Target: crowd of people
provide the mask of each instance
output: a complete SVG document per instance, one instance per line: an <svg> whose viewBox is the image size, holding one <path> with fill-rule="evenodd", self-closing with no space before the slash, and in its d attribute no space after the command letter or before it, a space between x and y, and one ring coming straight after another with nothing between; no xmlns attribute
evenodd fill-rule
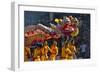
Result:
<svg viewBox="0 0 100 73"><path fill-rule="evenodd" d="M25 47L24 56L25 54L25 61L30 61L28 60L35 61L42 61L53 60L57 60L57 57L59 57L59 60L64 59L75 59L77 51L77 50L74 44L74 41L72 42L67 43L69 42L65 42L60 51L58 50L61 48L58 48L56 40L55 42L54 40L51 46L48 46L48 42L46 41L42 44L40 44L42 45L36 48L31 51L31 49L27 47ZM60 54L57 53L61 52L60 53Z"/></svg>

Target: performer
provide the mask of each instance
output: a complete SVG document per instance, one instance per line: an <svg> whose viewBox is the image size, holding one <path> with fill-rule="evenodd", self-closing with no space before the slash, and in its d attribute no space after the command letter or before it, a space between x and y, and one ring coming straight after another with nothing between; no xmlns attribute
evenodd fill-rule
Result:
<svg viewBox="0 0 100 73"><path fill-rule="evenodd" d="M65 54L66 56L65 51L65 45L66 44L62 43L61 55L61 59L65 59Z"/></svg>
<svg viewBox="0 0 100 73"><path fill-rule="evenodd" d="M49 48L48 44L46 40L44 43L44 51L46 60L48 60L48 51L50 50L50 46Z"/></svg>
<svg viewBox="0 0 100 73"><path fill-rule="evenodd" d="M30 50L30 48L26 47L25 46L24 53L24 60L27 61L28 61L31 55Z"/></svg>
<svg viewBox="0 0 100 73"><path fill-rule="evenodd" d="M42 48L38 47L34 49L33 54L33 60L36 61L40 61L40 49Z"/></svg>
<svg viewBox="0 0 100 73"><path fill-rule="evenodd" d="M41 49L41 60L43 61L48 60L48 52L50 49L48 45L47 41L45 41L43 47Z"/></svg>
<svg viewBox="0 0 100 73"><path fill-rule="evenodd" d="M64 47L65 51L65 59L73 59L72 50L71 52L69 43L65 43L65 49Z"/></svg>
<svg viewBox="0 0 100 73"><path fill-rule="evenodd" d="M72 53L72 58L75 59L76 57L76 51L77 53L75 43L73 39L69 44L69 48Z"/></svg>
<svg viewBox="0 0 100 73"><path fill-rule="evenodd" d="M44 61L45 59L45 54L43 45L42 43L42 47L40 49L40 55L41 61Z"/></svg>
<svg viewBox="0 0 100 73"><path fill-rule="evenodd" d="M50 56L50 60L56 60L56 56L58 55L58 51L57 42L55 40L51 46L50 53L51 53Z"/></svg>

